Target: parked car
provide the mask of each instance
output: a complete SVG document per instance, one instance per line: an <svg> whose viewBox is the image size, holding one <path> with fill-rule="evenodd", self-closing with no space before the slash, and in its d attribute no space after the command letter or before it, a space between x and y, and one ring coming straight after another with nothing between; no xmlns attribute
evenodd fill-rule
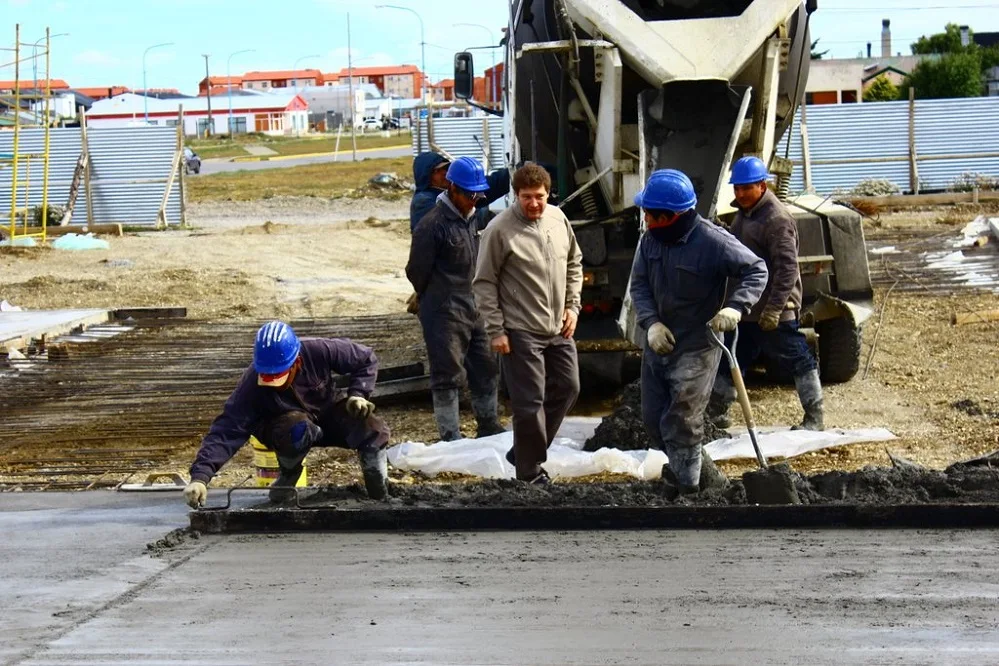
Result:
<svg viewBox="0 0 999 666"><path fill-rule="evenodd" d="M367 130L382 130L382 122L374 118L366 118L363 122L362 129Z"/></svg>
<svg viewBox="0 0 999 666"><path fill-rule="evenodd" d="M190 174L199 174L201 167L201 159L190 147L184 147L184 165L185 173Z"/></svg>

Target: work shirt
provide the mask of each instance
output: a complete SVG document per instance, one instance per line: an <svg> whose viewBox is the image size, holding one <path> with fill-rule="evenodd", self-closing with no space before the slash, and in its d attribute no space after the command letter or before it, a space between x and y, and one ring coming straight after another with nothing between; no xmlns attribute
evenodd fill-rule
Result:
<svg viewBox="0 0 999 666"><path fill-rule="evenodd" d="M698 216L697 221L688 232L674 244L664 244L645 234L641 237L633 265L630 291L639 325L647 331L655 322L662 322L674 335L677 342L673 353L704 348L709 345L707 324L724 304L746 314L751 310L765 287L768 274L764 262L725 230ZM727 281L731 281L729 296L725 298ZM691 211L687 215L698 215Z"/></svg>
<svg viewBox="0 0 999 666"><path fill-rule="evenodd" d="M530 221L524 214L519 202L515 202L492 221L483 232L473 287L477 304L491 339L505 334L510 330L525 331L536 335L553 336L561 333L563 312L567 309L579 314L583 279L582 254L569 221L558 207L547 205L539 221Z"/></svg>
<svg viewBox="0 0 999 666"><path fill-rule="evenodd" d="M406 273L420 300L421 319L438 314L467 323L475 322L478 316L472 291L472 285L479 245L478 232L470 218L463 218L445 193L441 193L434 208L421 220L414 230Z"/></svg>
<svg viewBox="0 0 999 666"><path fill-rule="evenodd" d="M765 262L770 276L766 287L758 302L744 320L758 322L764 310L779 312L781 321L790 321L796 319L802 297L802 284L798 262L798 237L796 220L772 191L767 190L759 201L749 211L738 210L731 228L731 233L741 242Z"/></svg>
<svg viewBox="0 0 999 666"><path fill-rule="evenodd" d="M301 365L289 389L282 390L258 385L258 375L252 365L245 370L239 382L205 437L190 471L191 480L207 483L263 423L290 411L303 411L310 415L314 422L326 421L336 403L351 396L369 397L374 389L378 366L377 358L372 349L345 339L303 338L300 352ZM349 383L346 390L335 385L335 375L349 376Z"/></svg>

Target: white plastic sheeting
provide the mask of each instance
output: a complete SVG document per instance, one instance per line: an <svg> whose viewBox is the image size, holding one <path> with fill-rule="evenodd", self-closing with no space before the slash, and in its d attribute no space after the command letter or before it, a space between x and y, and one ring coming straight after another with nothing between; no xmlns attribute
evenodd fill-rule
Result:
<svg viewBox="0 0 999 666"><path fill-rule="evenodd" d="M405 442L388 450L388 461L396 468L424 473L431 476L446 472L460 473L489 478L514 478L515 470L503 457L512 445L512 431L476 440L468 439L432 444ZM571 478L601 473L619 473L645 480L659 479L667 458L663 452L655 450L631 451L603 448L595 452L582 451L582 440L559 437L550 448L545 468L551 476ZM759 433L760 447L767 457L795 457L812 451L861 442L886 441L896 438L891 432L883 428L848 430L833 429L821 432L774 429ZM706 446L707 453L715 460L755 457L748 432L731 439L716 440Z"/></svg>

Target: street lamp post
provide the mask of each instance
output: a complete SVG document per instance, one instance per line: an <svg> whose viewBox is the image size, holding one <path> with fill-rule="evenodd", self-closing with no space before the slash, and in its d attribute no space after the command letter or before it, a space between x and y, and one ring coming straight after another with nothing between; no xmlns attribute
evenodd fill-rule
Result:
<svg viewBox="0 0 999 666"><path fill-rule="evenodd" d="M229 54L226 67L228 107L228 133L231 140L233 136L232 97L231 92L232 88L231 83L231 76L230 71L231 59L236 55L255 51L255 49L245 49Z"/></svg>
<svg viewBox="0 0 999 666"><path fill-rule="evenodd" d="M298 63L304 60L313 58L317 58L322 57L318 54L312 54L310 55L302 56L296 60L293 66L293 72L294 74L297 70ZM298 80L297 75L295 81L296 81L295 87L296 93L298 89Z"/></svg>
<svg viewBox="0 0 999 666"><path fill-rule="evenodd" d="M420 43L421 45L421 103L426 104L426 74L425 51L424 23L420 14L411 8L393 5L376 5L375 8L386 8L400 10L409 12L416 16L420 23L421 37Z"/></svg>
<svg viewBox="0 0 999 666"><path fill-rule="evenodd" d="M35 96L35 110L32 115L37 118L38 97L37 56L37 47L41 41L45 41L47 37L43 36L33 43L32 59L33 75L33 93ZM57 34L48 36L49 41L50 40L56 37L69 36L70 33L59 33Z"/></svg>
<svg viewBox="0 0 999 666"><path fill-rule="evenodd" d="M210 54L202 54L202 56L205 60L205 65L206 79L205 77L206 87L207 113L207 124L206 128L207 136L211 136L214 134L212 110L211 105L211 78L209 70L209 60Z"/></svg>
<svg viewBox="0 0 999 666"><path fill-rule="evenodd" d="M163 43L152 45L144 50L142 58L143 80L144 113L144 121L148 126L148 89L146 79L146 56L149 51L159 47L171 46L175 43L169 42L171 43Z"/></svg>
<svg viewBox="0 0 999 666"><path fill-rule="evenodd" d="M497 65L495 46L496 42L494 32L486 26L481 24L471 23L454 23L453 27L476 27L486 31L490 37L490 43L493 45L491 49L493 58L493 73L492 77L493 81L491 102L498 104L499 100L498 83L498 73L496 69ZM474 89L474 79L473 81L473 91Z"/></svg>

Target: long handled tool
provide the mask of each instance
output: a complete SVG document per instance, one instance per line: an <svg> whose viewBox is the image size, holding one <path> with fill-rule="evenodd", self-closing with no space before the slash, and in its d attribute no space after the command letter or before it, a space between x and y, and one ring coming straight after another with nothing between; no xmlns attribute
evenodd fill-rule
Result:
<svg viewBox="0 0 999 666"><path fill-rule="evenodd" d="M759 471L743 473L743 480L748 502L752 504L800 504L800 498L795 487L791 471L786 464L770 467L759 446L754 417L741 371L736 358L736 353L738 338L738 329L734 332L731 350L725 346L723 336L709 327L709 337L713 345L719 348L728 361L732 379L760 468Z"/></svg>

